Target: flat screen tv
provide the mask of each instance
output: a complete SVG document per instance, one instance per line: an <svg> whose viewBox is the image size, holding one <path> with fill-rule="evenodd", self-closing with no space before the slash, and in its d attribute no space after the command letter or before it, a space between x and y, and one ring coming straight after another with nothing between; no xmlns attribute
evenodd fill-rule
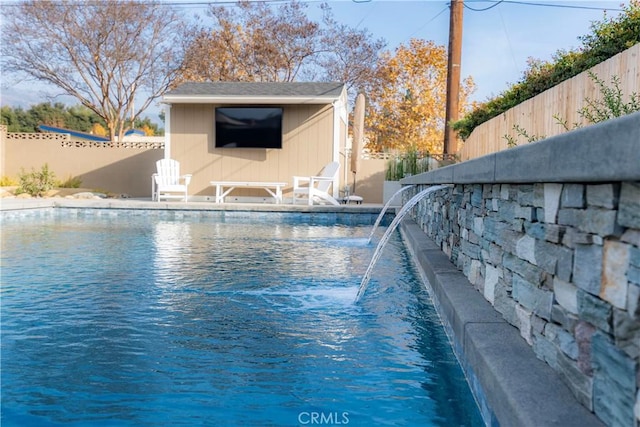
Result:
<svg viewBox="0 0 640 427"><path fill-rule="evenodd" d="M279 107L247 106L240 107L216 107L215 112L215 146L219 148L249 148L282 149L282 126L283 108Z"/></svg>

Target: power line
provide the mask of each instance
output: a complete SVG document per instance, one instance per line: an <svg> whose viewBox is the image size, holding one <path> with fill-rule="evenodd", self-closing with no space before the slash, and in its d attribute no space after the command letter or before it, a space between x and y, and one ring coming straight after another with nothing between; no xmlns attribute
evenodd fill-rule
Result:
<svg viewBox="0 0 640 427"><path fill-rule="evenodd" d="M236 5L240 2L237 0L200 0L202 1L195 0L187 2L169 1L164 1L160 0L160 5L177 6L205 6L228 5ZM289 3L292 1L290 0L247 0L251 3L264 3L268 4ZM307 3L315 3L323 1L321 0L304 0L300 2ZM366 0L362 2L370 1L371 0Z"/></svg>
<svg viewBox="0 0 640 427"><path fill-rule="evenodd" d="M549 3L542 3L521 1L509 0L501 0L497 1L487 0L481 0L477 2L490 2L495 4L483 9L475 9L465 4L465 8L475 11L481 12L488 10L502 3L508 4L512 4L530 6L550 7L561 8L573 9L592 10L606 10L615 11L619 12L625 9L613 8L607 8L591 6L582 6L565 4Z"/></svg>
<svg viewBox="0 0 640 427"><path fill-rule="evenodd" d="M511 0L477 0L476 3L487 2L494 4L483 9L476 9L471 7L465 2L464 7L470 10L479 12L488 10L502 3L521 5L546 7L550 7L574 9L595 10L600 10L623 11L623 9L615 8L607 8L591 6L582 6L566 4L532 2ZM192 6L215 5L226 5L239 3L237 0L194 0L189 2L167 1L161 1L162 4L174 6ZM249 0L250 2L265 3L286 3L291 0ZM354 3L368 3L373 2L373 0L350 0ZM298 0L305 3L318 2L323 0Z"/></svg>
<svg viewBox="0 0 640 427"><path fill-rule="evenodd" d="M492 9L502 3L509 4L532 6L590 10L607 10L619 12L624 11L624 9L616 8L607 8L591 6L581 6L565 4L544 3L510 0L477 0L473 3L480 3L484 2L493 3L492 5L482 9L471 8L466 2L463 6L472 11L480 12ZM178 7L197 7L221 5L236 5L239 0L195 0L182 2L176 1L160 1L158 2L162 5ZM288 3L292 0L248 0L253 3L267 3L271 4L284 3ZM0 0L0 4L4 6L19 6L23 0ZM354 3L371 3L375 0L350 0ZM325 0L298 0L304 3L317 3ZM98 4L104 0L93 0Z"/></svg>
<svg viewBox="0 0 640 427"><path fill-rule="evenodd" d="M505 21L503 15L500 10L499 8L497 11L499 15L507 42L513 63L516 71L520 71L519 70L512 43L511 42Z"/></svg>
<svg viewBox="0 0 640 427"><path fill-rule="evenodd" d="M443 9L430 19L424 23L421 27L415 30L409 37L410 38L417 33L423 29L437 18L443 13L449 9L448 5L443 8Z"/></svg>
<svg viewBox="0 0 640 427"><path fill-rule="evenodd" d="M355 27L355 28L359 28L360 26L369 16L375 9L377 5L374 5L369 11L367 14L362 17Z"/></svg>
<svg viewBox="0 0 640 427"><path fill-rule="evenodd" d="M480 12L484 11L489 10L497 6L502 3L503 3L504 0L500 0L490 6L487 7L483 9L476 9L469 6L465 2L464 7L470 10Z"/></svg>

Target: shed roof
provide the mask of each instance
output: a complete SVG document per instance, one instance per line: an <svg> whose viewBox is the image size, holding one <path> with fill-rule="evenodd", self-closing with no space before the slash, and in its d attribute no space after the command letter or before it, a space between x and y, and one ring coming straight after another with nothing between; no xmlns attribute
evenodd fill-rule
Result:
<svg viewBox="0 0 640 427"><path fill-rule="evenodd" d="M168 92L163 97L163 102L171 104L176 103L215 103L238 104L258 103L267 104L330 104L344 95L345 84L337 82L187 82Z"/></svg>
<svg viewBox="0 0 640 427"><path fill-rule="evenodd" d="M57 127L45 125L40 124L38 127L41 131L46 132L58 133L63 134L68 134L72 137L79 139L91 141L96 142L108 142L111 140L109 138L96 135L84 132L78 131Z"/></svg>
<svg viewBox="0 0 640 427"><path fill-rule="evenodd" d="M42 131L47 132L64 134L68 134L72 137L79 139L91 141L96 142L110 142L110 139L107 137L100 136L93 134L69 129L41 124L37 127ZM136 129L130 129L124 133L125 136L130 136L134 135L139 136L145 136L144 131Z"/></svg>

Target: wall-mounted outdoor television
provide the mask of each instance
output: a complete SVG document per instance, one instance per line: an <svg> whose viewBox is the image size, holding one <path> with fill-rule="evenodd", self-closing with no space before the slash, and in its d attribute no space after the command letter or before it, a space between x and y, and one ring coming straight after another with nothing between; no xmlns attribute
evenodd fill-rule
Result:
<svg viewBox="0 0 640 427"><path fill-rule="evenodd" d="M216 107L215 112L215 147L220 148L253 148L276 149L282 148L282 126L283 108L279 107L249 106L240 106L236 107Z"/></svg>

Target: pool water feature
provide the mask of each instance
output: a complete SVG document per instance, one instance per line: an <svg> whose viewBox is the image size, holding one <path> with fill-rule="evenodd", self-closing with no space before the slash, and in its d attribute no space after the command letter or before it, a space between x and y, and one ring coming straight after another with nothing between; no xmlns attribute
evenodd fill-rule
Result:
<svg viewBox="0 0 640 427"><path fill-rule="evenodd" d="M370 243L375 235L377 229L385 216L387 211L390 206L399 195L403 192L414 187L414 185L410 185L402 187L391 196L387 202L383 207L374 224L370 232L368 239L368 243Z"/></svg>
<svg viewBox="0 0 640 427"><path fill-rule="evenodd" d="M353 301L373 250L365 241L370 225L309 224L303 221L271 221L265 216L228 221L187 218L168 220L138 216L81 215L72 218L59 214L44 218L2 222L2 372L2 426L187 425L289 426L294 425L395 425L470 426L483 425L479 412L436 313L397 232L391 239L370 283L372 290L356 305Z"/></svg>
<svg viewBox="0 0 640 427"><path fill-rule="evenodd" d="M447 185L436 185L423 190L414 196L402 206L381 238L373 254L372 258L362 279L356 296L355 302L358 302L365 292L367 288L375 266L379 259L382 255L388 241L400 223L408 213L418 202L431 193L447 187ZM369 241L372 240L370 236ZM401 190L395 194L398 194Z"/></svg>

